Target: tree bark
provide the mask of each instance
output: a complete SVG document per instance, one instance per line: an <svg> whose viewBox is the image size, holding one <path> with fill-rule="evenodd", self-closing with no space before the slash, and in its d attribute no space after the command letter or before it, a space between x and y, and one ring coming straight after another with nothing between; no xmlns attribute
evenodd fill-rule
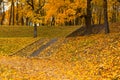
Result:
<svg viewBox="0 0 120 80"><path fill-rule="evenodd" d="M19 18L18 7L18 2L20 1L17 0L16 5L17 9L16 14L16 24L18 25L19 24L18 20Z"/></svg>
<svg viewBox="0 0 120 80"><path fill-rule="evenodd" d="M89 34L93 33L92 32L91 20L92 18L91 5L91 1L93 0L87 0L87 14L85 18L86 29L86 33Z"/></svg>
<svg viewBox="0 0 120 80"><path fill-rule="evenodd" d="M14 26L15 19L13 18L15 18L14 14L15 14L14 4L14 0L12 0L12 6L13 10L12 14L13 12L12 17L13 17L12 19L12 23Z"/></svg>
<svg viewBox="0 0 120 80"><path fill-rule="evenodd" d="M29 18L27 16L26 21L26 26L29 26Z"/></svg>
<svg viewBox="0 0 120 80"><path fill-rule="evenodd" d="M20 17L20 21L22 26L25 24L24 21L23 11L22 14ZM23 4L21 4L21 9L23 9Z"/></svg>
<svg viewBox="0 0 120 80"><path fill-rule="evenodd" d="M11 7L10 14L9 25L11 25L11 21L13 26L14 24L14 12L15 14L14 9L14 0L12 0L11 3Z"/></svg>
<svg viewBox="0 0 120 80"><path fill-rule="evenodd" d="M34 38L38 37L37 36L37 26L35 22L34 27Z"/></svg>
<svg viewBox="0 0 120 80"><path fill-rule="evenodd" d="M35 22L34 27L34 38L38 37L37 36L37 26ZM35 9L34 6L34 1L32 0L32 9L34 10Z"/></svg>
<svg viewBox="0 0 120 80"><path fill-rule="evenodd" d="M107 6L107 0L104 0L103 6L104 8L104 19L105 31L106 34L110 32L109 27L108 19Z"/></svg>
<svg viewBox="0 0 120 80"><path fill-rule="evenodd" d="M11 7L9 20L9 25L11 25L12 15L12 1L11 3Z"/></svg>
<svg viewBox="0 0 120 80"><path fill-rule="evenodd" d="M98 24L101 24L102 12L102 10L100 8L99 15Z"/></svg>
<svg viewBox="0 0 120 80"><path fill-rule="evenodd" d="M3 9L2 16L1 25L3 25L5 17L5 6L3 1Z"/></svg>

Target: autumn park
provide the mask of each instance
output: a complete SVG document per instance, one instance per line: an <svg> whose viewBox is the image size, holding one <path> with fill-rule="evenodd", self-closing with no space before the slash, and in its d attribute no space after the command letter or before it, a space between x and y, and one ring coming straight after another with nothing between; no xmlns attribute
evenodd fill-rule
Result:
<svg viewBox="0 0 120 80"><path fill-rule="evenodd" d="M120 80L120 0L0 0L0 80Z"/></svg>

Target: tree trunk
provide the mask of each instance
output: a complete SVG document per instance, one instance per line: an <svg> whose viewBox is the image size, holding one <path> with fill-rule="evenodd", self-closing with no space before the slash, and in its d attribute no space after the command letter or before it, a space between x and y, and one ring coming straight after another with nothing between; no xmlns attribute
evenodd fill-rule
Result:
<svg viewBox="0 0 120 80"><path fill-rule="evenodd" d="M24 20L23 11L22 14L20 17L21 21L20 20L22 27L24 24ZM21 4L21 8L23 9L23 4Z"/></svg>
<svg viewBox="0 0 120 80"><path fill-rule="evenodd" d="M34 38L38 37L37 36L37 26L35 22L34 27ZM34 6L34 1L32 0L32 9L34 10L35 9Z"/></svg>
<svg viewBox="0 0 120 80"><path fill-rule="evenodd" d="M29 18L27 16L26 21L26 26L29 26Z"/></svg>
<svg viewBox="0 0 120 80"><path fill-rule="evenodd" d="M107 0L104 0L104 5L103 3L104 9L104 19L105 31L106 34L110 32L109 29L108 17L107 8Z"/></svg>
<svg viewBox="0 0 120 80"><path fill-rule="evenodd" d="M9 21L9 25L11 25L11 21L12 21L12 25L14 25L14 0L12 0L11 4L10 17Z"/></svg>
<svg viewBox="0 0 120 80"><path fill-rule="evenodd" d="M18 25L19 24L18 20L19 18L18 7L18 0L17 0L16 5L17 9L16 14L16 24Z"/></svg>
<svg viewBox="0 0 120 80"><path fill-rule="evenodd" d="M12 15L12 1L11 3L11 7L9 20L9 25L11 25Z"/></svg>
<svg viewBox="0 0 120 80"><path fill-rule="evenodd" d="M99 15L98 24L101 24L102 12L102 10L100 8Z"/></svg>
<svg viewBox="0 0 120 80"><path fill-rule="evenodd" d="M21 21L21 25L23 26L24 25L24 21L23 16L22 14Z"/></svg>
<svg viewBox="0 0 120 80"><path fill-rule="evenodd" d="M93 0L87 0L87 14L85 18L86 29L86 33L89 34L93 33L92 32L91 19L92 19L91 6L91 1Z"/></svg>
<svg viewBox="0 0 120 80"><path fill-rule="evenodd" d="M34 27L34 38L38 37L37 36L37 26L35 22Z"/></svg>
<svg viewBox="0 0 120 80"><path fill-rule="evenodd" d="M12 6L13 10L12 14L13 12L12 17L13 17L12 19L12 23L14 26L14 12L15 14L14 7L14 0L12 0Z"/></svg>
<svg viewBox="0 0 120 80"><path fill-rule="evenodd" d="M3 1L3 9L2 16L1 25L3 25L5 17L5 6Z"/></svg>

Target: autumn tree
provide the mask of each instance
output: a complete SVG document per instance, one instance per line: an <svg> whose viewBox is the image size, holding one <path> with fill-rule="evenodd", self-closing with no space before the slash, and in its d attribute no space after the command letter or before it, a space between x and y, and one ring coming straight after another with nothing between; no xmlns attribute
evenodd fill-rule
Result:
<svg viewBox="0 0 120 80"><path fill-rule="evenodd" d="M26 0L26 3L31 10L29 10L33 13L29 13L33 15L29 15L27 18L27 19L31 19L31 22L34 23L34 37L37 37L37 23L39 23L39 18L40 20L41 14L40 13L42 9L45 4L45 0L39 0L35 2L36 1L30 0ZM38 4L37 5L37 3L38 3ZM27 21L28 23L28 20Z"/></svg>

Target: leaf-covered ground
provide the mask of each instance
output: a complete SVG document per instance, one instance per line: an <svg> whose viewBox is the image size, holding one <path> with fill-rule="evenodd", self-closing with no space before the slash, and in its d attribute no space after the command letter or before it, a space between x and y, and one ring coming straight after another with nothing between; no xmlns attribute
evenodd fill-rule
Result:
<svg viewBox="0 0 120 80"><path fill-rule="evenodd" d="M57 42L43 50L43 52L35 58L15 56L7 56L9 54L11 54L15 52L33 42L37 40L29 37L34 36L32 35L33 29L32 27L10 27L10 29L6 29L9 27L0 27L0 56L0 80L120 80L120 33L118 33L120 29L118 27L120 26L117 24L113 24L110 28L112 33L108 34L109 35L100 34L87 36L77 37L61 38L64 37L79 27L56 27L39 27L38 30L39 34L37 35L43 38L48 37L49 39L52 38L56 37L60 37ZM18 37L28 37L26 38L16 38ZM6 57L1 55L5 54L4 55L6 54ZM2 37L6 37L7 38L2 38ZM26 53L26 55L30 55L28 54ZM15 38L10 38L13 37Z"/></svg>
<svg viewBox="0 0 120 80"><path fill-rule="evenodd" d="M5 80L120 80L120 33L110 33L112 34L105 35L103 34L99 35L95 35L80 37L68 38L63 40L59 40L63 42L61 44L58 49L57 47L50 56L46 58L29 58L14 56L8 57L10 56L0 56L0 79ZM45 53L44 51L45 55L47 53L47 49ZM58 44L57 42L56 45Z"/></svg>

